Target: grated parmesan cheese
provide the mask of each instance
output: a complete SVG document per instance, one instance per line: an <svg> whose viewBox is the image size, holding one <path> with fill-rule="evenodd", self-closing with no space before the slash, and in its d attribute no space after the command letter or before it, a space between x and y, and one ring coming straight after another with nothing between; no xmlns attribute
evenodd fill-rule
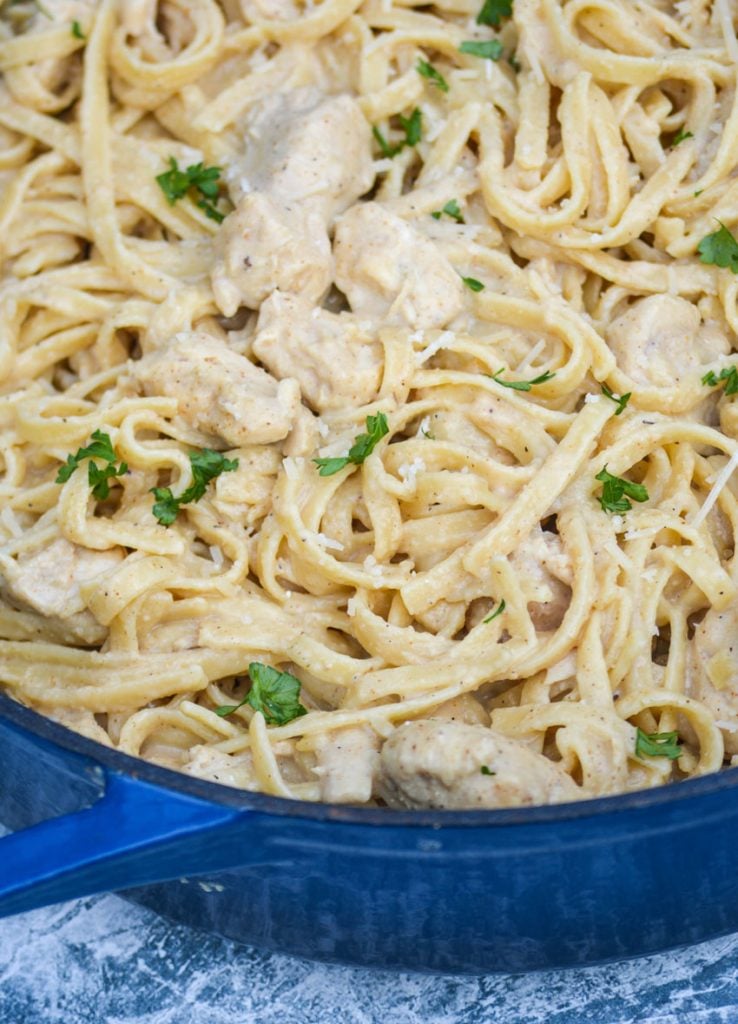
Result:
<svg viewBox="0 0 738 1024"><path fill-rule="evenodd" d="M727 483L728 480L738 465L738 448L731 456L729 460L717 475L715 482L705 501L689 525L695 528L699 527L703 522L715 504L721 492Z"/></svg>
<svg viewBox="0 0 738 1024"><path fill-rule="evenodd" d="M517 368L517 372L520 372L526 369L540 353L544 348L546 343L545 339L539 339L539 341L532 347L524 358L519 364Z"/></svg>
<svg viewBox="0 0 738 1024"><path fill-rule="evenodd" d="M404 463L398 467L398 473L402 480L411 487L415 487L418 473L426 471L426 465L422 458L416 457L410 464Z"/></svg>
<svg viewBox="0 0 738 1024"><path fill-rule="evenodd" d="M431 358L441 349L452 343L455 339L455 334L451 331L443 331L422 350L415 355L416 364L421 365Z"/></svg>

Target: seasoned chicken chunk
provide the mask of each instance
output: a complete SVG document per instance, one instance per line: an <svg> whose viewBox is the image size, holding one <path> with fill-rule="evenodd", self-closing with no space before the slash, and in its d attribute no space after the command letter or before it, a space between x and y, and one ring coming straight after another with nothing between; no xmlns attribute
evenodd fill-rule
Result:
<svg viewBox="0 0 738 1024"><path fill-rule="evenodd" d="M729 342L715 325L703 325L699 311L695 305L682 298L669 295L654 295L636 300L627 311L612 321L606 333L606 339L620 366L635 382L660 387L672 387L678 384L683 373L730 351Z"/></svg>
<svg viewBox="0 0 738 1024"><path fill-rule="evenodd" d="M375 785L376 791L391 807L413 809L432 808L445 809L488 808L555 803L578 799L580 792L578 787L555 763L482 725L469 725L453 721L424 720L401 725L382 746L379 772Z"/></svg>
<svg viewBox="0 0 738 1024"><path fill-rule="evenodd" d="M568 608L571 594L572 570L571 561L558 536L536 527L514 552L511 561L516 570L527 600L532 622L537 630L544 631L558 628Z"/></svg>
<svg viewBox="0 0 738 1024"><path fill-rule="evenodd" d="M358 200L372 185L374 178L370 128L358 103L348 95L326 97L319 89L304 88L279 93L262 102L249 120L248 143L237 173L231 175L237 189L244 194L254 191L267 193L287 210L297 204L307 204L321 215L326 224Z"/></svg>
<svg viewBox="0 0 738 1024"><path fill-rule="evenodd" d="M338 223L335 239L336 284L345 293L354 313L417 328L444 327L462 310L464 300L462 280L435 244L406 221L376 203L365 203L351 208Z"/></svg>
<svg viewBox="0 0 738 1024"><path fill-rule="evenodd" d="M691 642L688 675L688 691L691 696L700 701L711 711L722 731L726 752L731 755L738 754L738 608L731 606L721 611L710 609L696 630Z"/></svg>
<svg viewBox="0 0 738 1024"><path fill-rule="evenodd" d="M382 367L382 348L352 315L344 313L338 315L312 306L302 297L275 292L261 307L253 349L254 353L277 379L292 376L298 380L303 395L316 411L365 405L375 397L381 381Z"/></svg>
<svg viewBox="0 0 738 1024"><path fill-rule="evenodd" d="M378 748L379 744L377 735L367 726L335 730L320 738L316 747L317 766L313 771L320 777L321 800L325 802L342 803L365 803L371 799L374 778L379 760Z"/></svg>
<svg viewBox="0 0 738 1024"><path fill-rule="evenodd" d="M121 547L104 551L90 550L70 542L63 538L57 538L54 542L12 562L4 563L0 576L0 592L12 603L22 608L31 609L65 627L84 643L100 643L107 635L107 629L99 624L88 610L80 592L80 585L113 570L125 557Z"/></svg>
<svg viewBox="0 0 738 1024"><path fill-rule="evenodd" d="M370 188L374 176L369 126L357 102L347 95L326 98L318 89L310 88L287 91L266 99L255 111L247 128L249 140L241 165L230 172L231 192L238 202L235 211L227 218L216 239L217 257L211 280L217 304L224 314L231 317L241 305L256 309L276 288L319 302L333 281L333 263L328 232L336 215L346 209Z"/></svg>
<svg viewBox="0 0 738 1024"><path fill-rule="evenodd" d="M212 436L221 446L234 447L250 444L268 444L286 438L297 416L300 405L299 385L292 379L277 381L246 358L202 331L176 335L169 345L150 354L136 364L134 375L147 394L171 396L177 399L179 414L194 428Z"/></svg>
<svg viewBox="0 0 738 1024"><path fill-rule="evenodd" d="M330 243L324 222L319 213L302 209L298 204L287 209L265 193L256 192L246 196L226 219L216 239L217 258L212 276L212 285L216 302L225 316L233 316L241 305L256 309L275 289L303 295L314 302L320 301L332 282L333 266Z"/></svg>

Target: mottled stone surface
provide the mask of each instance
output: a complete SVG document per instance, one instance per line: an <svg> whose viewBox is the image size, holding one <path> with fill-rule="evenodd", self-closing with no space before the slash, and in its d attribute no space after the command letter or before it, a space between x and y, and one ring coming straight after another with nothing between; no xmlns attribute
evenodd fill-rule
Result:
<svg viewBox="0 0 738 1024"><path fill-rule="evenodd" d="M42 910L0 922L0 1023L5 1024L341 1024L734 1024L738 1021L738 935L682 951L600 968L514 977L444 978L322 966L268 954L167 922L152 913L110 895Z"/></svg>

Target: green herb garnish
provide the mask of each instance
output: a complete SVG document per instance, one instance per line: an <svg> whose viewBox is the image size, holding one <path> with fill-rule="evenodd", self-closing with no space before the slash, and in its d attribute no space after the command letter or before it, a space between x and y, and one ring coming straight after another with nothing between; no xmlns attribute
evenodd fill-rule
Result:
<svg viewBox="0 0 738 1024"><path fill-rule="evenodd" d="M449 92L449 86L446 80L440 72L430 63L424 60L419 59L415 69L419 74L445 93Z"/></svg>
<svg viewBox="0 0 738 1024"><path fill-rule="evenodd" d="M628 498L638 502L646 502L649 497L646 487L608 473L606 466L594 477L598 481L603 483L603 492L599 500L603 511L610 513L624 513L631 509L632 505Z"/></svg>
<svg viewBox="0 0 738 1024"><path fill-rule="evenodd" d="M108 480L125 475L129 470L125 461L116 466L117 457L109 435L97 429L91 436L93 440L91 444L78 450L76 454L68 456L65 464L59 468L55 483L65 483L70 478L82 460L89 459L88 472L88 480L91 486L93 496L99 500L106 500L110 492ZM102 460L106 465L101 467L94 460Z"/></svg>
<svg viewBox="0 0 738 1024"><path fill-rule="evenodd" d="M618 416L623 412L627 405L632 393L627 393L617 397L605 384L601 384L601 389L603 394L618 406L614 416Z"/></svg>
<svg viewBox="0 0 738 1024"><path fill-rule="evenodd" d="M73 20L71 27L71 33L73 37L80 40L84 40L87 38L83 32L79 21Z"/></svg>
<svg viewBox="0 0 738 1024"><path fill-rule="evenodd" d="M487 624L491 622L503 613L506 607L506 603L504 599L502 599L496 610L489 616L482 620L483 624Z"/></svg>
<svg viewBox="0 0 738 1024"><path fill-rule="evenodd" d="M533 386L547 382L555 377L555 372L545 372L537 377L529 381L505 381L499 376L504 372L504 368L500 368L495 375L485 375L490 376L498 383L504 387L519 391L526 392L530 391Z"/></svg>
<svg viewBox="0 0 738 1024"><path fill-rule="evenodd" d="M738 273L738 242L729 230L722 222L718 221L720 227L718 231L708 235L701 240L697 248L701 262L724 268L729 268L733 274Z"/></svg>
<svg viewBox="0 0 738 1024"><path fill-rule="evenodd" d="M502 18L512 16L512 0L486 0L476 19L477 24L492 25L490 26L498 27Z"/></svg>
<svg viewBox="0 0 738 1024"><path fill-rule="evenodd" d="M498 61L502 55L503 51L503 45L499 40L493 39L494 40L474 41L463 41L459 47L459 52L481 58Z"/></svg>
<svg viewBox="0 0 738 1024"><path fill-rule="evenodd" d="M485 285L477 279L470 277L462 277L462 282L472 291L476 293L480 292L484 289Z"/></svg>
<svg viewBox="0 0 738 1024"><path fill-rule="evenodd" d="M208 449L189 452L192 471L193 483L180 495L175 497L169 487L150 489L156 500L152 510L155 517L161 525L168 526L174 522L182 506L200 500L204 495L209 482L225 472L235 471L238 467L238 459L228 460L221 453Z"/></svg>
<svg viewBox="0 0 738 1024"><path fill-rule="evenodd" d="M495 776L496 772L492 771L487 765L482 765L480 768L480 774L487 776Z"/></svg>
<svg viewBox="0 0 738 1024"><path fill-rule="evenodd" d="M738 369L735 365L731 367L723 368L717 376L711 370L702 377L702 384L712 387L717 387L720 383L725 382L724 394L727 396L738 393Z"/></svg>
<svg viewBox="0 0 738 1024"><path fill-rule="evenodd" d="M389 431L387 416L381 412L375 416L369 415L366 419L367 432L358 435L346 456L334 458L316 458L312 460L319 468L319 475L324 477L333 475L350 464L358 465L364 462L373 451L377 444Z"/></svg>
<svg viewBox="0 0 738 1024"><path fill-rule="evenodd" d="M192 190L199 199L195 198L196 205L205 212L206 216L220 224L225 217L215 206L211 200L217 200L219 193L218 181L221 167L206 167L202 162L188 167L184 170L179 169L176 158L169 157L170 169L155 178L171 206Z"/></svg>
<svg viewBox="0 0 738 1024"><path fill-rule="evenodd" d="M681 756L682 748L678 741L678 735L676 731L665 733L657 733L647 734L637 727L635 753L637 757L665 757L674 760Z"/></svg>
<svg viewBox="0 0 738 1024"><path fill-rule="evenodd" d="M453 199L446 203L442 210L434 211L430 216L439 221L444 213L458 223L463 224L464 220L458 203L456 199Z"/></svg>
<svg viewBox="0 0 738 1024"><path fill-rule="evenodd" d="M407 147L413 147L420 141L422 132L422 115L419 108L415 108L409 118L399 115L399 119L402 127L405 132L405 139L393 145L386 140L377 126L373 126L372 133L379 146L382 153L386 158L393 158Z"/></svg>
<svg viewBox="0 0 738 1024"><path fill-rule="evenodd" d="M422 130L422 117L421 110L416 107L408 119L399 114L399 120L406 135L404 145L410 147L414 147L421 140Z"/></svg>
<svg viewBox="0 0 738 1024"><path fill-rule="evenodd" d="M299 679L289 673L279 671L262 663L252 662L248 669L251 680L251 687L249 692L239 704L219 706L214 713L224 718L248 703L255 711L260 711L268 724L284 725L296 718L307 714L307 709L299 703L301 684Z"/></svg>
<svg viewBox="0 0 738 1024"><path fill-rule="evenodd" d="M671 148L678 146L681 142L694 137L692 132L681 129L674 138L671 144Z"/></svg>

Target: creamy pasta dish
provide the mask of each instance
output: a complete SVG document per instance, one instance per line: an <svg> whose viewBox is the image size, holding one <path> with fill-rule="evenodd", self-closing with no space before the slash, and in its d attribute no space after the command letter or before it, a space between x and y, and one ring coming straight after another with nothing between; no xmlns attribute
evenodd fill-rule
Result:
<svg viewBox="0 0 738 1024"><path fill-rule="evenodd" d="M90 0L4 0L0 15L0 683L19 701L100 743L226 785L290 798L405 808L493 807L561 802L641 789L715 771L738 757L738 175L737 9L729 0Z"/></svg>

